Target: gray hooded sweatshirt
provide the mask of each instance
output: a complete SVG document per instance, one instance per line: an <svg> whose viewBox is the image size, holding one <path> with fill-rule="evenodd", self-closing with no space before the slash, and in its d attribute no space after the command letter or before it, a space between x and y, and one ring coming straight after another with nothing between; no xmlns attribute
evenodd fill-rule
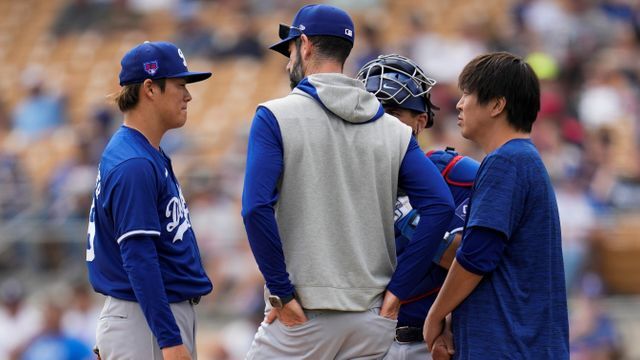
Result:
<svg viewBox="0 0 640 360"><path fill-rule="evenodd" d="M337 73L313 74L301 82L288 96L261 104L273 113L280 128L283 143L284 169L278 188L279 196L275 209L287 269L301 305L307 309L328 309L346 311L362 311L379 305L384 291L395 269L396 261L393 215L397 192L399 170L411 137L411 129L392 116L385 114L377 98L365 90L361 82Z"/></svg>

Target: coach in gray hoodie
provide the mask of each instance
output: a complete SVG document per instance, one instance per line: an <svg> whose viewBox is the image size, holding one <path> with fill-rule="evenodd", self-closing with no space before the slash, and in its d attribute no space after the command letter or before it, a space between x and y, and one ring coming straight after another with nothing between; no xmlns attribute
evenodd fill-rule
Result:
<svg viewBox="0 0 640 360"><path fill-rule="evenodd" d="M267 314L254 339L247 359L299 358L328 359L381 358L393 340L399 304L435 263L431 262L453 214L453 199L437 169L420 150L410 128L386 113L375 96L366 91L362 83L342 74L343 66L353 46L354 28L351 18L343 10L327 5L307 5L298 11L291 26L281 25L281 41L270 48L290 58L287 66L293 90L288 96L261 104L257 109L250 132L244 188L242 213L250 245L266 283L265 294ZM399 187L405 192L422 218L403 256L395 259L394 206Z"/></svg>

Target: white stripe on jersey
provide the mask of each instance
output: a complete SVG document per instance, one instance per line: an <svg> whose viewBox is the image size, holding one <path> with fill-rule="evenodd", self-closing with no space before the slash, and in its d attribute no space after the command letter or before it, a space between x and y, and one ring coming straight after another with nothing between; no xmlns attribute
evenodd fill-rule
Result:
<svg viewBox="0 0 640 360"><path fill-rule="evenodd" d="M463 227L459 227L457 228L456 228L450 231L449 233L451 234L455 234L462 231L463 229Z"/></svg>
<svg viewBox="0 0 640 360"><path fill-rule="evenodd" d="M137 235L141 234L146 235L153 235L160 236L160 232L159 231L151 230L134 230L121 235L117 240L118 245L120 242L133 235Z"/></svg>

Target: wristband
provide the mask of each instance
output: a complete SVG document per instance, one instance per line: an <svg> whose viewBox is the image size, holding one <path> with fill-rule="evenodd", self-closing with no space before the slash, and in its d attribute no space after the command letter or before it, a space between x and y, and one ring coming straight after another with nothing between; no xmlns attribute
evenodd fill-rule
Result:
<svg viewBox="0 0 640 360"><path fill-rule="evenodd" d="M453 241L457 232L451 232L453 233L446 232L440 245L433 259L433 263L439 264L444 254Z"/></svg>

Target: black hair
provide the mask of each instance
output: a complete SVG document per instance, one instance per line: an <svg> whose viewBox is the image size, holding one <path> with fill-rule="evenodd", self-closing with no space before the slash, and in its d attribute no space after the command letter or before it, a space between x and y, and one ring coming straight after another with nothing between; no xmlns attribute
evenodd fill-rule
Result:
<svg viewBox="0 0 640 360"><path fill-rule="evenodd" d="M522 58L506 52L494 52L477 57L467 64L459 76L458 85L461 90L470 93L475 93L480 104L485 104L494 99L505 98L506 104L507 120L514 129L529 133L540 109L540 87L538 78L532 68Z"/></svg>
<svg viewBox="0 0 640 360"><path fill-rule="evenodd" d="M343 66L350 53L354 45L349 41L340 37L330 36L309 36L309 39L316 49L319 58L335 60Z"/></svg>
<svg viewBox="0 0 640 360"><path fill-rule="evenodd" d="M418 116L422 114L426 114L426 112L422 112L411 109L405 108L401 106L394 102L394 103L383 104L383 107L385 111L386 112L394 110L405 110L407 111L414 117Z"/></svg>

